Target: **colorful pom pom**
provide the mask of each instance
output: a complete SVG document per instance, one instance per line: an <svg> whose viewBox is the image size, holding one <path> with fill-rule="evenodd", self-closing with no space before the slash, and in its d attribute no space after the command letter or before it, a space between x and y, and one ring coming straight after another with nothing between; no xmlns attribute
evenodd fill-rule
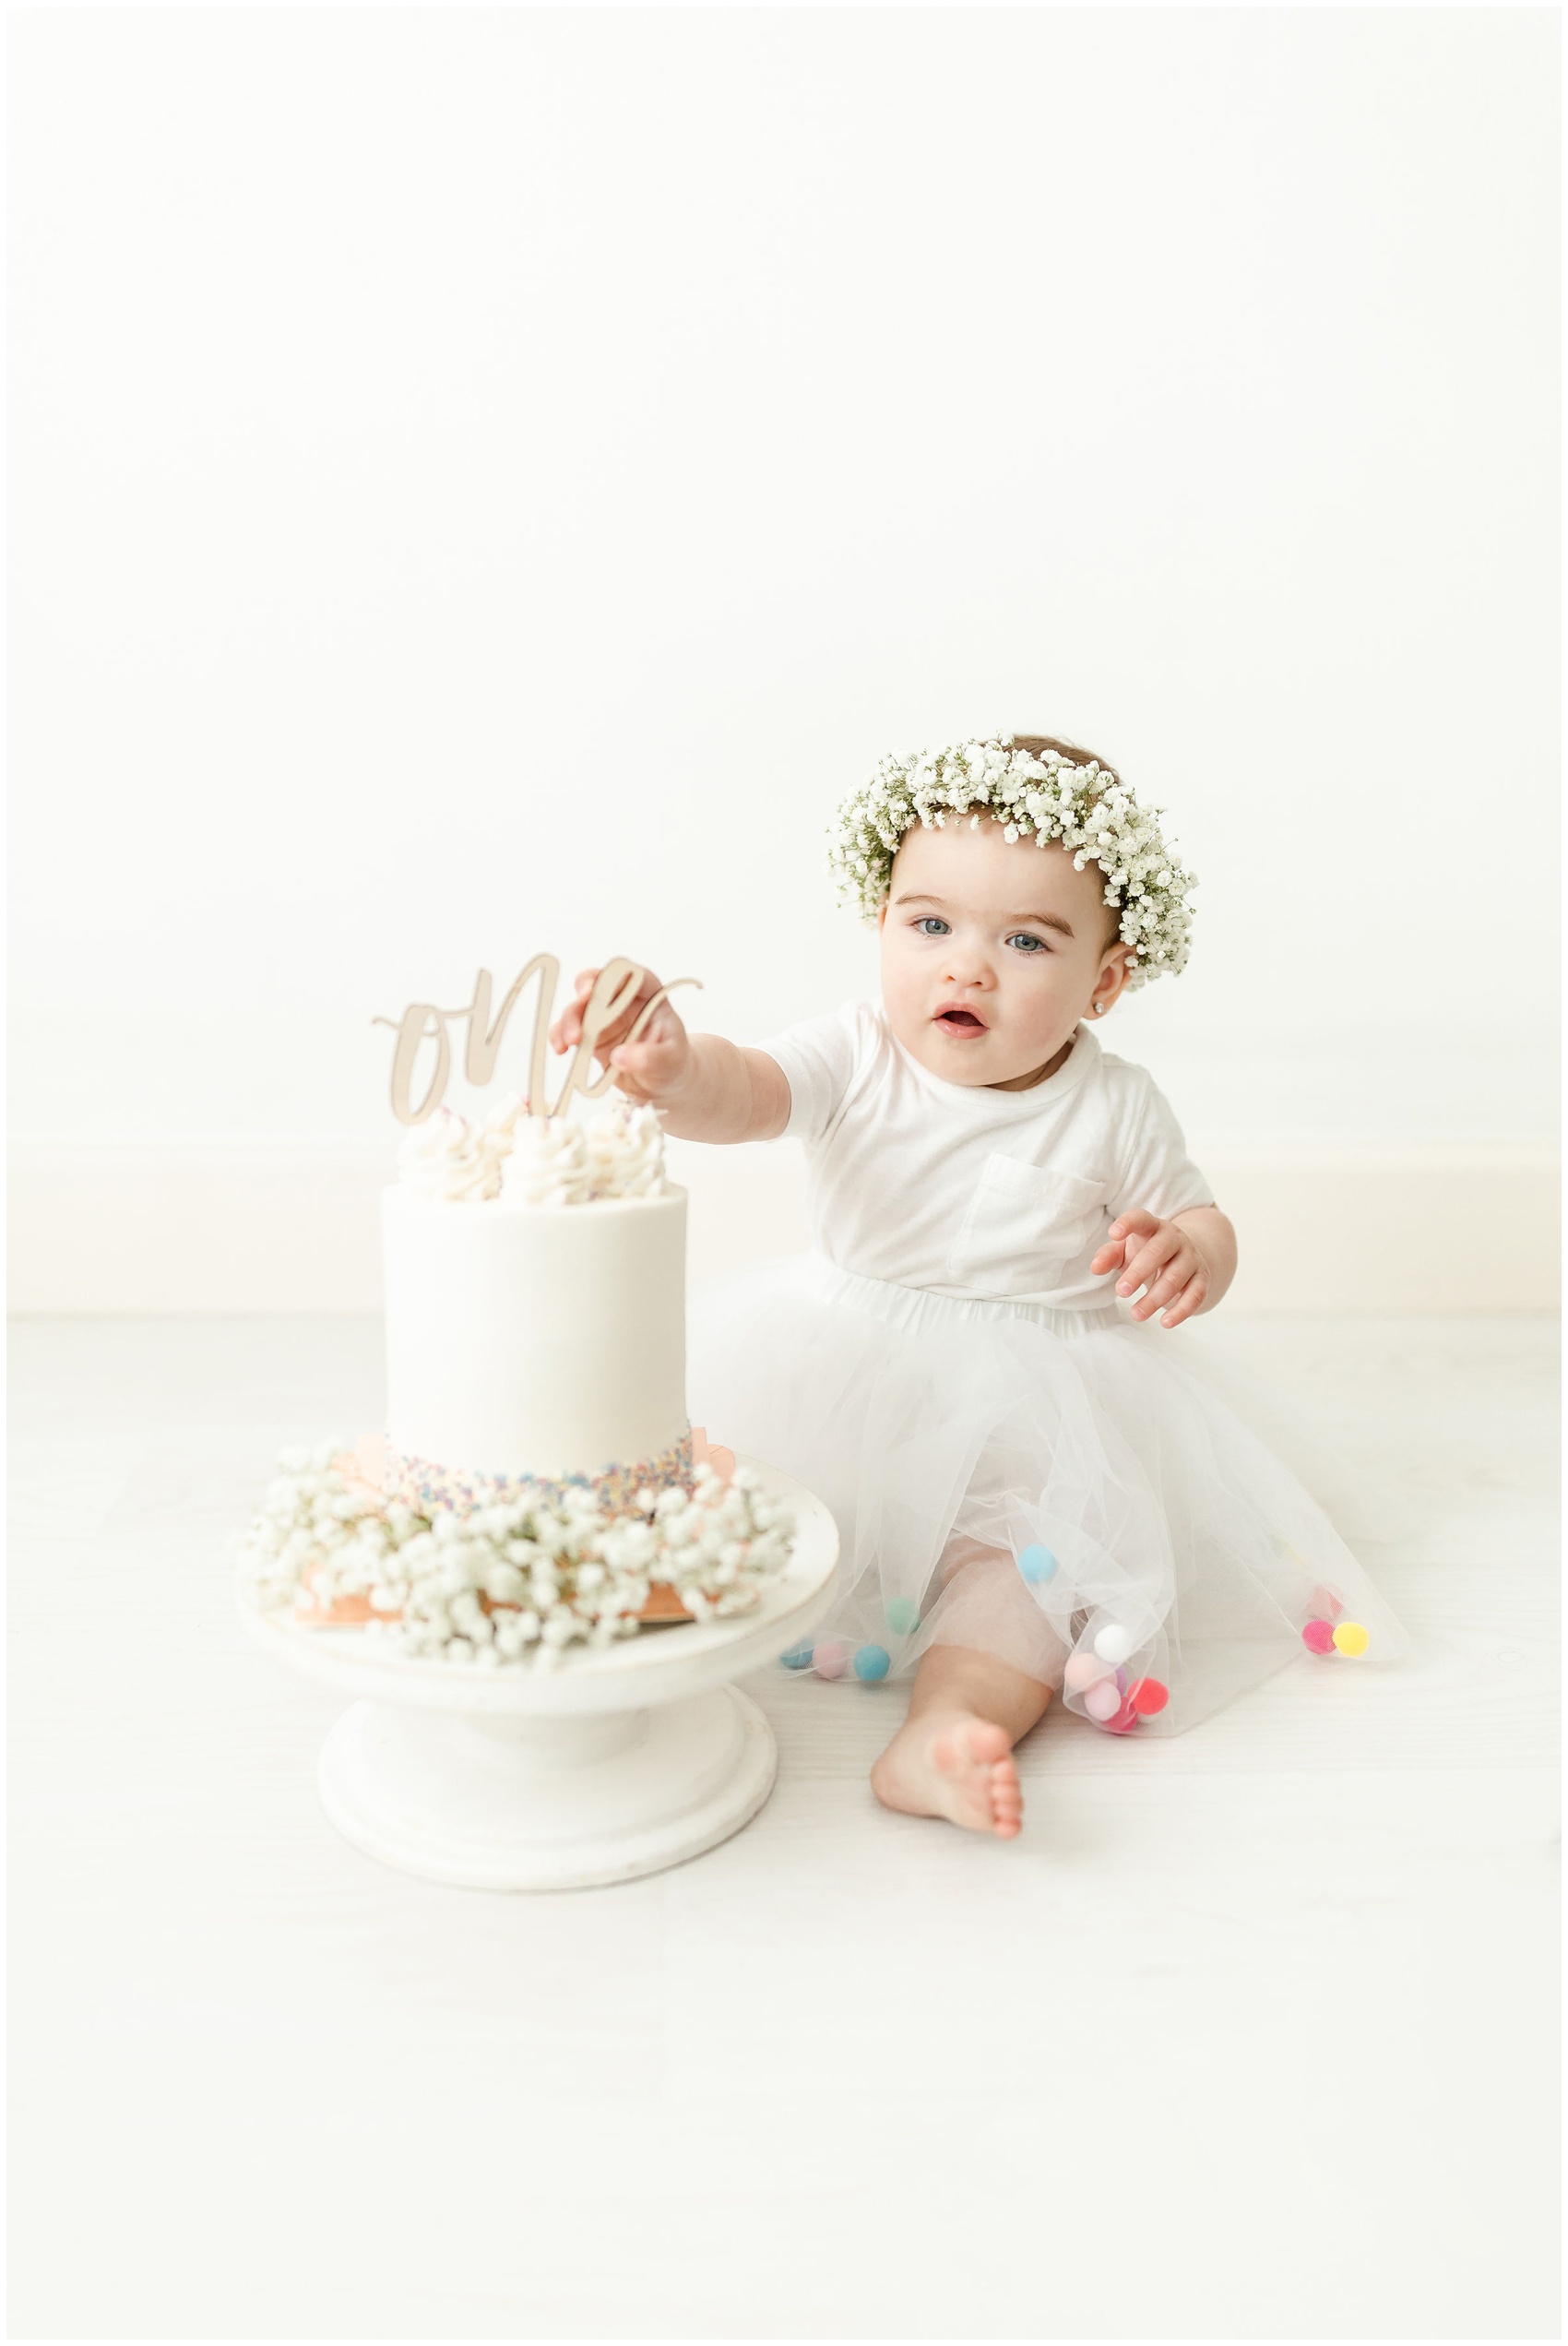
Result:
<svg viewBox="0 0 1568 2346"><path fill-rule="evenodd" d="M885 1614L888 1627L893 1634L900 1636L910 1634L919 1626L919 1605L909 1598L895 1597L885 1601Z"/></svg>
<svg viewBox="0 0 1568 2346"><path fill-rule="evenodd" d="M843 1674L849 1663L849 1650L847 1645L838 1640L826 1640L814 1645L812 1655L812 1665L819 1675L828 1679L836 1679Z"/></svg>
<svg viewBox="0 0 1568 2346"><path fill-rule="evenodd" d="M1018 1556L1019 1568L1025 1580L1033 1586L1051 1580L1058 1569L1058 1561L1053 1553L1040 1543L1030 1543L1023 1548Z"/></svg>
<svg viewBox="0 0 1568 2346"><path fill-rule="evenodd" d="M1081 1651L1073 1654L1065 1663L1064 1683L1069 1690L1080 1691L1094 1685L1108 1675L1107 1665L1091 1653Z"/></svg>
<svg viewBox="0 0 1568 2346"><path fill-rule="evenodd" d="M1139 1713L1130 1701L1124 1699L1113 1715L1102 1722L1110 1733L1129 1733L1141 1723Z"/></svg>
<svg viewBox="0 0 1568 2346"><path fill-rule="evenodd" d="M853 1667L856 1676L866 1683L879 1681L886 1676L890 1667L890 1655L885 1649L876 1643L869 1643L858 1649L853 1657Z"/></svg>
<svg viewBox="0 0 1568 2346"><path fill-rule="evenodd" d="M803 1670L811 1666L813 1659L813 1645L810 1639L798 1641L778 1657L783 1666L795 1671Z"/></svg>
<svg viewBox="0 0 1568 2346"><path fill-rule="evenodd" d="M1363 1625L1350 1620L1341 1620L1333 1630L1332 1642L1340 1653L1349 1656L1357 1656L1366 1651L1370 1642L1370 1634Z"/></svg>
<svg viewBox="0 0 1568 2346"><path fill-rule="evenodd" d="M1104 1626L1098 1632L1093 1640L1094 1649L1101 1660L1111 1665L1119 1664L1126 1661L1132 1649L1133 1642L1130 1633L1121 1625L1112 1623Z"/></svg>
<svg viewBox="0 0 1568 2346"><path fill-rule="evenodd" d="M1330 1622L1321 1618L1313 1618L1306 1623L1301 1633L1303 1641L1313 1653L1323 1654L1331 1651L1336 1642L1336 1633Z"/></svg>
<svg viewBox="0 0 1568 2346"><path fill-rule="evenodd" d="M1084 1708L1088 1716L1099 1721L1107 1721L1122 1709L1122 1697L1111 1679L1101 1679L1089 1687L1084 1695Z"/></svg>
<svg viewBox="0 0 1568 2346"><path fill-rule="evenodd" d="M1128 1701L1140 1715L1153 1715L1163 1709L1169 1701L1169 1690L1163 1683L1153 1677L1143 1677L1134 1682L1128 1693Z"/></svg>

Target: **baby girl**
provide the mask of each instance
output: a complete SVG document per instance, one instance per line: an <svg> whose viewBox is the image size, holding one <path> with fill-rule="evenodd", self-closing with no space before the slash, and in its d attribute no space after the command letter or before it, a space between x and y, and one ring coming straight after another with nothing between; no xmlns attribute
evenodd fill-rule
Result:
<svg viewBox="0 0 1568 2346"><path fill-rule="evenodd" d="M687 1029L666 999L635 1042L624 1042L657 978L602 1040L619 1090L656 1107L671 1135L720 1144L793 1137L804 1143L812 1253L754 1267L693 1301L688 1385L693 1414L731 1446L790 1471L832 1506L841 1536L840 1591L828 1626L784 1661L847 1683L912 1680L907 1715L871 1773L885 1805L1008 1838L1020 1831L1023 1801L1013 1750L1057 1694L1081 1717L1116 1734L1177 1733L1306 1649L1328 1661L1402 1650L1405 1636L1319 1506L1288 1469L1162 1336L1220 1303L1236 1272L1236 1237L1149 1074L1101 1047L1099 1026L1126 992L1186 964L1193 880L1114 769L1086 751L1043 736L1006 736L885 764L840 812L834 856L843 887L881 926L881 1005L851 1003L751 1048ZM577 1041L592 971L553 1031L557 1050Z"/></svg>

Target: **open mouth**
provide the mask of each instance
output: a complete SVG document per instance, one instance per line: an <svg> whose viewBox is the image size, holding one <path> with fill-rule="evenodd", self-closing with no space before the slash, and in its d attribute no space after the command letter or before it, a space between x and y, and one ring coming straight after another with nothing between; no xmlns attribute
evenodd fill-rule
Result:
<svg viewBox="0 0 1568 2346"><path fill-rule="evenodd" d="M970 1035L982 1033L987 1030L983 1021L971 1011L964 1008L951 1007L937 1014L933 1022L943 1030L951 1034Z"/></svg>

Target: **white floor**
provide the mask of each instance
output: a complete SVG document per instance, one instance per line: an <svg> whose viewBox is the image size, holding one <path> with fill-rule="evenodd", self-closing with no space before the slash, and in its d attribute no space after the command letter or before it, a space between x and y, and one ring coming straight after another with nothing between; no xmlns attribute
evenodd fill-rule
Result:
<svg viewBox="0 0 1568 2346"><path fill-rule="evenodd" d="M232 1615L226 1548L283 1443L359 1432L380 1415L378 1330L363 1322L24 1323L14 1352L12 1657L12 2335L51 2337L1515 2338L1556 2334L1555 1326L1543 1320L1251 1320L1220 1314L1179 1334L1238 1392L1327 1502L1419 1638L1396 1674L1302 1662L1185 1738L1137 1745L1051 1716L1025 1748L1027 1831L1006 1847L877 1809L865 1772L897 1710L892 1690L801 1684L776 1668L748 1682L778 1729L782 1768L771 1803L738 1840L680 1870L622 1888L532 1899L444 1890L383 1871L338 1840L315 1806L315 1755L336 1704L247 1646Z"/></svg>

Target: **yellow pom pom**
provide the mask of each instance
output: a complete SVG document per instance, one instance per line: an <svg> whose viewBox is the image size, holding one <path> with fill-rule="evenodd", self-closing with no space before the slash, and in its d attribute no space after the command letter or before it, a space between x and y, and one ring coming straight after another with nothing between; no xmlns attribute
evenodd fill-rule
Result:
<svg viewBox="0 0 1568 2346"><path fill-rule="evenodd" d="M1333 1630L1333 1643L1339 1652L1348 1656L1356 1656L1365 1652L1370 1642L1369 1631L1361 1625L1351 1620L1341 1620Z"/></svg>

